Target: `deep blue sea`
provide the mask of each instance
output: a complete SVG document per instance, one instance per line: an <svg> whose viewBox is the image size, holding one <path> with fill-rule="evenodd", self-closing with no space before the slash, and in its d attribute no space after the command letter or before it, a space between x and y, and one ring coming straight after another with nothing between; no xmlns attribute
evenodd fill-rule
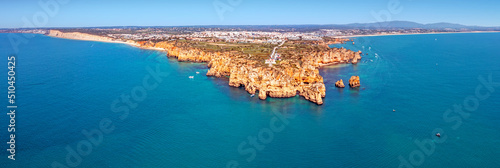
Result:
<svg viewBox="0 0 500 168"><path fill-rule="evenodd" d="M19 44L17 54L9 38L20 34L0 34L0 77L2 101L0 120L0 167L112 167L116 168L137 167L386 167L500 167L500 33L466 33L462 34L445 34L360 37L354 39L355 44L334 45L367 53L358 65L339 65L321 68L327 90L323 105L319 106L299 97L284 99L269 98L264 101L249 96L243 88L228 87L228 79L206 77L206 64L181 62L166 57L166 53L141 49L122 44L82 41L53 38L41 35L31 35ZM16 55L16 161L7 160L8 123L7 107L7 58L11 55ZM361 77L361 89L335 88L333 83L340 79L347 81L353 74ZM434 135L441 132L441 139Z"/></svg>

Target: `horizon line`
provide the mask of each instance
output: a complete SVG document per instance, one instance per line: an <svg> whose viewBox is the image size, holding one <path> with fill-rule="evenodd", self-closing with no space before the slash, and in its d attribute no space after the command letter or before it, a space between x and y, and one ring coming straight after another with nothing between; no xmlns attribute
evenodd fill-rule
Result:
<svg viewBox="0 0 500 168"><path fill-rule="evenodd" d="M131 26L133 25L123 26L124 25L119 26L115 25L116 26L71 26L65 27L61 26L57 27L28 27L6 28L0 28L1 29L39 29L62 28L100 28L111 27L109 28L116 27L192 27L215 26L303 26L308 25L325 26L332 25L341 26L345 26L355 24L375 24L379 23L402 22L408 22L425 25L444 23L445 24L454 24L462 26L470 27L491 28L500 28L500 26L489 26L471 25L467 25L458 23L446 22L422 23L412 21L396 20L392 20L394 21L374 22L368 22L364 23L360 22L351 23L339 24L332 23L328 24L313 24L315 23L307 24L233 24L235 25L229 24L224 24L216 25L218 24L210 25L205 25L201 24L197 25L173 25L167 26L163 25L163 26L158 25L154 26L148 25L150 26Z"/></svg>

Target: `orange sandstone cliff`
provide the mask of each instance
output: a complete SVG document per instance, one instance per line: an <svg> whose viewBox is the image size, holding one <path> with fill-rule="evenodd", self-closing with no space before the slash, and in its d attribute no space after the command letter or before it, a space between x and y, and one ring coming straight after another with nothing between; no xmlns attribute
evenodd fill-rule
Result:
<svg viewBox="0 0 500 168"><path fill-rule="evenodd" d="M360 85L360 80L359 76L353 76L349 79L349 83L350 87L355 88L355 87L359 87Z"/></svg>
<svg viewBox="0 0 500 168"><path fill-rule="evenodd" d="M167 51L169 57L175 57L180 61L207 62L209 69L206 75L218 77L229 77L229 86L238 87L244 87L247 92L251 94L257 94L260 99L266 99L267 97L282 98L293 97L299 95L312 102L319 104L323 104L322 98L326 96L323 78L319 73L319 68L323 65L341 63L356 63L361 57L359 52L354 52L346 49L330 48L323 48L319 51L304 53L295 53L293 51L281 51L283 54L300 55L299 59L285 59L280 62L278 66L260 66L260 61L245 58L244 54L236 52L212 52L190 46L188 44L175 41L165 41L154 44L154 48L162 48ZM145 47L153 47L151 43L146 43Z"/></svg>
<svg viewBox="0 0 500 168"><path fill-rule="evenodd" d="M288 42L276 51L282 54L283 59L274 65L270 66L266 65L262 56L256 58L250 54L242 51L234 50L219 50L208 47L202 47L198 42L194 42L187 40L179 40L163 41L155 43L150 41L132 41L130 40L124 43L148 49L158 49L166 51L168 57L176 57L179 61L202 62L206 62L209 69L206 75L217 77L229 77L229 86L238 87L244 87L247 92L251 94L258 94L259 99L266 99L267 97L282 98L292 97L299 95L310 101L320 105L323 104L323 99L326 95L326 91L323 78L319 73L319 68L324 65L344 63L349 63L356 64L361 57L361 52L356 52L342 48L330 48L325 45L317 44L296 44L292 41ZM111 38L77 32L65 33L55 30L51 30L48 35L54 37L84 40L114 42L122 42Z"/></svg>

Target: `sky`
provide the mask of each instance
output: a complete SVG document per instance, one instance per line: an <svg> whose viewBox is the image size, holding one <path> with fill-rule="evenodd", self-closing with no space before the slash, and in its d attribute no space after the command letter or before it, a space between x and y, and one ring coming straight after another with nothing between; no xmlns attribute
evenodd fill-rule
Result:
<svg viewBox="0 0 500 168"><path fill-rule="evenodd" d="M204 25L285 25L308 24L333 24L366 23L400 20L422 23L428 23L447 22L467 25L488 26L500 26L500 1L494 0L459 1L453 0L315 0L184 0L148 0L138 1L116 0L0 0L0 28L56 27L89 27L112 26L181 26Z"/></svg>

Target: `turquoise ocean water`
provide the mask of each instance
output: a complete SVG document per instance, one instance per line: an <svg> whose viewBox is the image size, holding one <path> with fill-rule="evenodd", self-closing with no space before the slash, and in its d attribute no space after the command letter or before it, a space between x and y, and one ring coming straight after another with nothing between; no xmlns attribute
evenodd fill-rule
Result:
<svg viewBox="0 0 500 168"><path fill-rule="evenodd" d="M238 165L242 167L396 167L403 165L417 167L500 167L500 86L488 87L478 78L500 83L500 33L477 33L473 34L448 34L360 37L355 39L356 44L334 45L368 53L358 65L339 65L321 68L327 90L324 105L318 106L299 97L284 99L268 99L264 101L249 96L244 89L229 87L226 79L206 77L206 64L179 62L158 51L143 50L123 44L118 44L60 39L39 35L31 35L26 44L20 44L18 53L12 48L8 34L0 34L0 65L6 66L0 71L3 80L0 95L7 94L7 57L14 53L17 58L16 79L17 99L16 132L16 161L7 160L8 123L7 114L0 115L1 167L50 167L59 163L68 167L222 167ZM111 122L113 129L93 144L82 132L99 129L101 121ZM335 88L334 84L337 79L348 80L351 75L360 75L361 89ZM142 83L146 77L150 83L161 81L156 88L145 90ZM156 70L157 66L164 74L156 80L147 69ZM475 95L479 85L481 94L490 94L479 100ZM454 112L454 104L463 107L462 115ZM71 150L75 151L79 158L70 155L69 160L74 165L68 165L67 158ZM436 128L443 136L438 139L434 136ZM126 117L120 108L130 110ZM129 104L120 102L131 98ZM2 105L8 105L5 96Z"/></svg>

